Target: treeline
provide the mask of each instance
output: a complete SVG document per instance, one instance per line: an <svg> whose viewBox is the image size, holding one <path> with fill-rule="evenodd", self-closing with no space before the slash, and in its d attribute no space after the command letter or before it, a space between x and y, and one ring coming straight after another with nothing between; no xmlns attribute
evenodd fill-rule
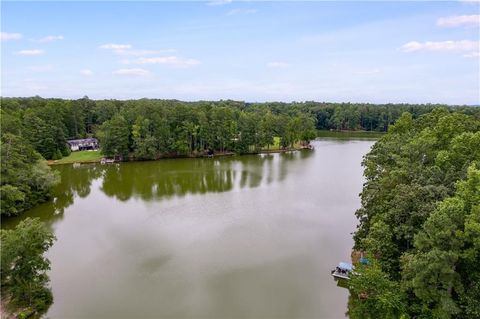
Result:
<svg viewBox="0 0 480 319"><path fill-rule="evenodd" d="M288 147L300 142L307 142L315 137L315 116L296 108L289 107L279 110L262 105L258 106L248 106L242 102L229 101L211 102L185 102L165 100L139 100L121 101L109 100L95 101L85 98L78 100L45 99L37 98L3 98L2 103L2 111L15 119L21 128L23 137L46 159L57 159L70 153L65 140L90 136L98 137L104 154L110 157L117 156L125 158L129 156L135 159L154 159L164 156L178 156L193 155L205 152L225 152L246 153L255 152L263 148L268 148L275 143L274 138L279 136L281 147Z"/></svg>
<svg viewBox="0 0 480 319"><path fill-rule="evenodd" d="M397 104L376 105L368 104L357 104L345 103L339 104L317 103L312 103L310 108L317 120L316 128L320 130L357 130L386 132L389 126L393 123L405 112L409 112L415 118L421 115L429 112L440 105L419 105ZM460 109L465 112L470 112L472 108L466 108L456 107L457 112Z"/></svg>
<svg viewBox="0 0 480 319"><path fill-rule="evenodd" d="M233 152L242 154L256 152L263 148L268 148L274 144L274 138L279 136L282 147L290 147L299 142L307 143L316 136L314 125L314 119L307 114L297 113L291 115L281 114L274 114L268 110L264 111L242 111L235 107L210 105L200 106L179 103L167 104L145 100L132 102L98 127L97 133L103 153L109 157L120 156L124 158L130 154L134 159L155 159L165 156L181 156L202 154L206 152Z"/></svg>
<svg viewBox="0 0 480 319"><path fill-rule="evenodd" d="M370 258L369 266L357 268L360 274L350 281L351 294L349 314L351 318L480 318L480 186L480 121L478 117L459 113L450 113L445 109L439 108L414 120L410 113L405 113L374 146L363 162L367 181L361 194L362 206L356 213L360 223L354 237L356 249L366 252Z"/></svg>
<svg viewBox="0 0 480 319"><path fill-rule="evenodd" d="M247 103L229 100L213 102L209 101L189 102L148 99L120 101L116 100L91 100L86 97L76 100L34 98L2 98L2 110L12 116L20 124L23 136L45 159L58 159L70 153L65 140L93 136L100 139L103 152L108 156L131 156L137 159L152 159L167 155L189 155L207 151L246 153L269 147L274 144L274 137L279 137L281 146L287 147L299 142L311 140L315 135L314 129L385 131L405 111L411 113L415 118L430 111L434 105L412 105L400 104L382 105L341 103L336 104L311 102L297 103ZM457 111L469 114L480 113L477 108L461 107L451 107Z"/></svg>

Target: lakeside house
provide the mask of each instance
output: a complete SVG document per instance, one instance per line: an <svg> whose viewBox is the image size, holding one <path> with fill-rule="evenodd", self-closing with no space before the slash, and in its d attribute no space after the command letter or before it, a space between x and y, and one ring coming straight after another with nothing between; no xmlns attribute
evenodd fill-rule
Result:
<svg viewBox="0 0 480 319"><path fill-rule="evenodd" d="M99 148L98 140L95 138L85 138L87 139L82 139L66 140L69 145L71 151L88 150L95 150Z"/></svg>

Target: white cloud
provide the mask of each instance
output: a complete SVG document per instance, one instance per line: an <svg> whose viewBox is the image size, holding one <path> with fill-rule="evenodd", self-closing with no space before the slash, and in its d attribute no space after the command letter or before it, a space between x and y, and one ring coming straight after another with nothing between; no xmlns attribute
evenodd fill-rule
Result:
<svg viewBox="0 0 480 319"><path fill-rule="evenodd" d="M17 54L25 56L32 56L41 55L45 53L45 51L40 49L31 49L27 50L22 50L17 52Z"/></svg>
<svg viewBox="0 0 480 319"><path fill-rule="evenodd" d="M80 74L84 76L91 76L93 75L93 71L89 69L82 69L81 71L80 69Z"/></svg>
<svg viewBox="0 0 480 319"><path fill-rule="evenodd" d="M247 14L253 14L257 12L257 10L255 9L233 9L229 11L228 10L227 15Z"/></svg>
<svg viewBox="0 0 480 319"><path fill-rule="evenodd" d="M0 32L0 37L1 41L16 40L23 38L21 33L16 33Z"/></svg>
<svg viewBox="0 0 480 319"><path fill-rule="evenodd" d="M476 51L478 52L473 51L475 52L471 52L467 54L464 54L463 57L470 58L476 58L480 57L480 52Z"/></svg>
<svg viewBox="0 0 480 319"><path fill-rule="evenodd" d="M285 62L275 61L273 62L271 62L267 63L267 67L272 68L285 68L289 66L289 64Z"/></svg>
<svg viewBox="0 0 480 319"><path fill-rule="evenodd" d="M119 69L114 71L113 74L118 75L137 76L144 76L149 74L149 71L144 69L138 68L131 68L129 69Z"/></svg>
<svg viewBox="0 0 480 319"><path fill-rule="evenodd" d="M212 0L208 2L207 1L207 5L212 6L218 6L232 3L232 0Z"/></svg>
<svg viewBox="0 0 480 319"><path fill-rule="evenodd" d="M98 47L104 49L109 49L113 53L117 55L124 56L128 56L141 57L159 54L171 53L177 51L174 49L148 50L133 49L132 50L133 46L129 44L115 44L111 43L109 44L104 44ZM130 64L130 60L124 59L119 62L122 64Z"/></svg>
<svg viewBox="0 0 480 319"><path fill-rule="evenodd" d="M35 40L32 41L42 43L57 41L60 40L62 40L65 38L61 35L51 35Z"/></svg>
<svg viewBox="0 0 480 319"><path fill-rule="evenodd" d="M200 63L200 61L193 59L184 58L173 56L166 56L162 57L152 57L148 58L142 57L138 59L137 59L135 63L140 64L162 64L174 66L179 67L188 67L196 65Z"/></svg>
<svg viewBox="0 0 480 319"><path fill-rule="evenodd" d="M415 41L409 42L405 44L400 49L405 52L426 51L474 51L479 49L480 42L476 41L466 40L462 40L460 41L446 41L434 42L428 41L423 43Z"/></svg>
<svg viewBox="0 0 480 319"><path fill-rule="evenodd" d="M480 15L462 15L458 16L451 16L437 19L437 25L443 27L449 27L470 26L480 26Z"/></svg>
<svg viewBox="0 0 480 319"><path fill-rule="evenodd" d="M110 43L108 44L104 44L99 46L99 48L104 49L121 50L133 48L132 47L130 44L116 44Z"/></svg>

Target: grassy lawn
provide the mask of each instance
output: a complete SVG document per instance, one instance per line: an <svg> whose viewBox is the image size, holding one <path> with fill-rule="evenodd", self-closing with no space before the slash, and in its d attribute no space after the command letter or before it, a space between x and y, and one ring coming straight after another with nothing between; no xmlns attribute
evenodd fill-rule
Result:
<svg viewBox="0 0 480 319"><path fill-rule="evenodd" d="M268 147L265 147L261 150L266 151L276 151L281 149L280 142L280 137L276 136L274 138L274 143L267 148ZM299 148L301 147L300 143L297 143L292 146L295 148Z"/></svg>
<svg viewBox="0 0 480 319"><path fill-rule="evenodd" d="M274 142L273 145L270 145L270 149L277 150L275 149L280 149L280 137L275 136L274 138Z"/></svg>
<svg viewBox="0 0 480 319"><path fill-rule="evenodd" d="M69 163L80 162L99 161L103 156L100 152L100 151L96 150L98 151L79 151L73 152L68 156L56 161L53 162L56 164L60 164Z"/></svg>
<svg viewBox="0 0 480 319"><path fill-rule="evenodd" d="M275 136L274 139L273 145L269 145L268 149L267 147L262 148L263 151L268 151L266 150L272 151L279 150L280 148L280 137Z"/></svg>

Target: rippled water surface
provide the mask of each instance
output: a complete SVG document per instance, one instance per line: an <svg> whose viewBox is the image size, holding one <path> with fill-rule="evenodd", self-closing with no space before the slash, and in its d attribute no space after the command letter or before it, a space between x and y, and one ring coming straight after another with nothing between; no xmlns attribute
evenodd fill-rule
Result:
<svg viewBox="0 0 480 319"><path fill-rule="evenodd" d="M329 270L339 261L348 261L353 241L350 234L355 228L356 220L353 214L360 204L358 196L363 184L361 161L374 141L345 141L325 140L314 142L315 150L285 154L244 156L207 159L181 159L106 165L56 166L63 180L55 192L55 199L30 211L22 216L39 217L51 226L58 240L47 254L52 264L50 274L54 303L47 314L48 318L191 317L220 318L345 318L348 290L336 287ZM19 218L3 221L3 227L12 227Z"/></svg>

